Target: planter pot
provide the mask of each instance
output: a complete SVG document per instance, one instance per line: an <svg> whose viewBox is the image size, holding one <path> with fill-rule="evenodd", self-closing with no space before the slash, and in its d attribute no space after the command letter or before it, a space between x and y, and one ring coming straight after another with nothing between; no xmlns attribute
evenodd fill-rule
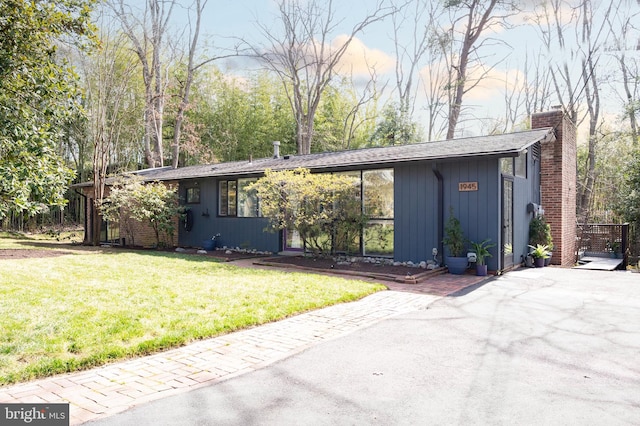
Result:
<svg viewBox="0 0 640 426"><path fill-rule="evenodd" d="M203 249L207 251L211 251L215 249L215 240L211 239L206 239L208 240L203 240L202 245Z"/></svg>
<svg viewBox="0 0 640 426"><path fill-rule="evenodd" d="M487 265L485 264L483 265L476 265L476 276L486 276L488 272Z"/></svg>
<svg viewBox="0 0 640 426"><path fill-rule="evenodd" d="M544 260L544 266L549 266L551 262L552 254L553 253L549 253L549 257L545 259Z"/></svg>
<svg viewBox="0 0 640 426"><path fill-rule="evenodd" d="M464 274L468 266L468 261L466 257L447 257L446 260L448 269L451 274L461 275Z"/></svg>
<svg viewBox="0 0 640 426"><path fill-rule="evenodd" d="M536 258L534 259L534 263L535 267L540 268L540 267L544 267L545 263L545 259L541 257L540 258Z"/></svg>

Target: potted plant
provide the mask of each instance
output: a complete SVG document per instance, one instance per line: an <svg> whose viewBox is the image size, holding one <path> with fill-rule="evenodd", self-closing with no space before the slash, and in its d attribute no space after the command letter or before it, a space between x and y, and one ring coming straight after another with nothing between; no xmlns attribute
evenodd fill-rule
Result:
<svg viewBox="0 0 640 426"><path fill-rule="evenodd" d="M545 263L545 259L549 258L548 246L546 245L537 244L536 246L528 245L532 250L530 254L533 258L535 267L543 267Z"/></svg>
<svg viewBox="0 0 640 426"><path fill-rule="evenodd" d="M205 240L203 241L202 245L204 250L208 251L212 251L215 250L216 246L221 235L219 234L220 233L213 235L211 239Z"/></svg>
<svg viewBox="0 0 640 426"><path fill-rule="evenodd" d="M533 246L546 245L547 247L548 256L545 260L545 265L549 265L551 258L553 249L553 245L550 225L546 221L544 215L537 215L530 221L529 228L529 245Z"/></svg>
<svg viewBox="0 0 640 426"><path fill-rule="evenodd" d="M611 243L607 242L607 246L609 247L610 253L611 258L622 258L622 255L619 242L615 242Z"/></svg>
<svg viewBox="0 0 640 426"><path fill-rule="evenodd" d="M467 268L468 264L467 257L463 257L465 240L460 221L453 215L453 207L450 207L450 215L445 227L445 236L443 240L443 243L447 248L449 256L446 256L445 260L450 273L459 275L463 274Z"/></svg>
<svg viewBox="0 0 640 426"><path fill-rule="evenodd" d="M471 241L471 245L472 251L476 253L476 276L487 276L487 266L485 262L485 258L493 256L488 250L496 245L494 244L489 244L490 240L488 238L479 243Z"/></svg>

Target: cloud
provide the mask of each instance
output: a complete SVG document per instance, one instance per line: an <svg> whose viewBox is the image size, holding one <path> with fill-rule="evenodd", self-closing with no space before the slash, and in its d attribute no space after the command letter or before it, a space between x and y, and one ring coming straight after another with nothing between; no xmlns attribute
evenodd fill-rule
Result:
<svg viewBox="0 0 640 426"><path fill-rule="evenodd" d="M369 76L371 68L375 69L378 75L386 73L393 70L395 63L395 58L381 50L368 47L359 38L353 38L337 67L336 71L341 74L345 75L364 76ZM335 50L341 48L348 40L349 35L339 35L331 42L331 49Z"/></svg>
<svg viewBox="0 0 640 426"><path fill-rule="evenodd" d="M469 74L469 80L473 82L478 81L478 84L465 95L467 99L479 101L488 100L502 94L506 91L512 91L517 90L522 86L525 81L525 77L522 71L517 69L509 69L505 70L494 68L486 71L476 66Z"/></svg>
<svg viewBox="0 0 640 426"><path fill-rule="evenodd" d="M479 66L469 68L467 80L468 81L467 88L476 83L478 83L464 95L464 102L472 101L476 103L495 100L498 96L501 100L505 91L509 91L518 90L525 83L525 77L522 71L514 68L508 69L501 69L495 68L487 70ZM441 62L420 69L421 83L429 88L432 82L439 87L445 86L447 81L447 74L448 70L445 64Z"/></svg>

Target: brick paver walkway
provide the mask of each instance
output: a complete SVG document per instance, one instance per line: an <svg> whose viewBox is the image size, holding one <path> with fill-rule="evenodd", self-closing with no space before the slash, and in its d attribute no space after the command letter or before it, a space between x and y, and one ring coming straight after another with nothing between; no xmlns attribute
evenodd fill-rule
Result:
<svg viewBox="0 0 640 426"><path fill-rule="evenodd" d="M70 402L71 425L121 412L135 405L211 384L257 369L292 355L320 342L338 337L388 318L407 312L424 309L439 296L395 291L382 291L355 302L337 305L261 326L194 343L187 346L150 356L112 364L99 368L0 388L0 402L52 403Z"/></svg>

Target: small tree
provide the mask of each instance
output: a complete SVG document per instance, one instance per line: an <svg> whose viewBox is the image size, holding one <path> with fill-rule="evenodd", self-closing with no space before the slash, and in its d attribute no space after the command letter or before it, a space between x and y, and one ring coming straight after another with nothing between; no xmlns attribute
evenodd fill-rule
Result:
<svg viewBox="0 0 640 426"><path fill-rule="evenodd" d="M166 236L169 242L175 231L175 217L181 214L181 208L176 188L157 182L143 184L139 180L127 178L127 180L114 185L109 196L102 202L101 211L106 220L117 221L134 244L135 238L132 228L132 221L143 223L149 223L154 230L157 246L161 245L160 235Z"/></svg>
<svg viewBox="0 0 640 426"><path fill-rule="evenodd" d="M359 194L359 186L357 180L350 176L337 174L311 174L308 169L299 168L295 170L275 171L267 170L264 177L249 186L248 190L256 190L259 196L261 209L264 215L270 219L270 229L274 231L287 229L298 231L303 241L305 248L309 248L317 254L335 253L337 247L352 247L361 233L366 220L362 212Z"/></svg>
<svg viewBox="0 0 640 426"><path fill-rule="evenodd" d="M454 214L454 210L452 206L450 206L449 213L449 217L445 226L445 236L442 243L447 246L450 256L455 257L459 257L463 255L465 240L460 221Z"/></svg>

